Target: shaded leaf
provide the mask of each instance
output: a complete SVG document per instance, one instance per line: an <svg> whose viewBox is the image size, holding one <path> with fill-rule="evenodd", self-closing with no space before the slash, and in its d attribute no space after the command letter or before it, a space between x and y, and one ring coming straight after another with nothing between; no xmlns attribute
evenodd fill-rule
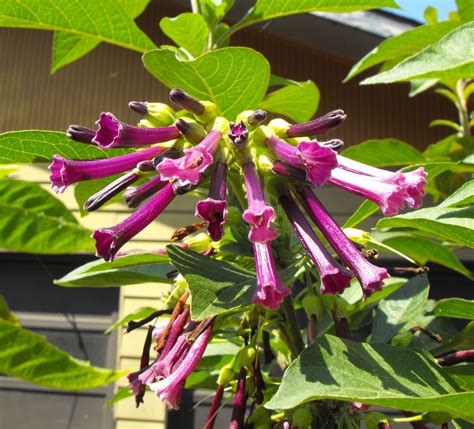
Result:
<svg viewBox="0 0 474 429"><path fill-rule="evenodd" d="M444 344L438 347L431 350L430 351L434 356L438 356L445 353L458 350L465 350L474 348L474 321L472 321L457 335L451 338Z"/></svg>
<svg viewBox="0 0 474 429"><path fill-rule="evenodd" d="M3 296L4 295L0 295L0 319L2 319L8 322L15 324L19 324L19 322L17 318L10 310L8 304Z"/></svg>
<svg viewBox="0 0 474 429"><path fill-rule="evenodd" d="M438 316L474 320L474 301L458 298L449 298L438 301L434 309L434 313Z"/></svg>
<svg viewBox="0 0 474 429"><path fill-rule="evenodd" d="M0 181L0 211L2 215L0 219L0 248L31 253L46 254L60 254L84 251L92 251L92 241L89 236L91 232L80 225L63 203L37 184L23 181L5 179Z"/></svg>
<svg viewBox="0 0 474 429"><path fill-rule="evenodd" d="M462 389L474 391L474 365L464 364L463 365L459 365L447 367L444 368L447 373L453 378Z"/></svg>
<svg viewBox="0 0 474 429"><path fill-rule="evenodd" d="M49 343L44 337L31 332L9 322L0 319L0 342L2 346L0 350L0 373L19 378L30 383L57 389L77 390L98 387L112 382L121 377L124 373L92 366L87 362L75 358Z"/></svg>
<svg viewBox="0 0 474 429"><path fill-rule="evenodd" d="M255 109L267 90L270 73L270 67L266 59L259 53L249 48L237 47L230 47L209 52L192 61L185 61L177 57L173 51L166 49L160 49L147 52L143 57L145 68L154 76L170 88L179 87L192 96L199 100L206 100L214 102L217 106L221 115L233 120L242 110Z"/></svg>

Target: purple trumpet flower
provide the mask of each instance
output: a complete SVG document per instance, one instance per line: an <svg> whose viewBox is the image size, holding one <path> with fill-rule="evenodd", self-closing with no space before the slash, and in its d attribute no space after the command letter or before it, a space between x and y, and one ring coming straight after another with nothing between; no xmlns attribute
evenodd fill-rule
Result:
<svg viewBox="0 0 474 429"><path fill-rule="evenodd" d="M242 218L252 226L248 236L249 240L253 243L265 243L274 240L277 236L275 229L270 225L275 216L275 209L267 204L264 195L264 191L257 172L255 165L251 160L243 164L243 168L244 179L247 192L248 208L244 212Z"/></svg>
<svg viewBox="0 0 474 429"><path fill-rule="evenodd" d="M173 370L170 375L161 380L151 384L150 387L169 408L178 409L180 402L185 380L198 364L202 357L207 345L210 340L212 332L212 324L209 325L197 338L192 344L182 360Z"/></svg>
<svg viewBox="0 0 474 429"><path fill-rule="evenodd" d="M389 277L387 270L376 266L367 261L362 254L345 234L326 210L313 192L307 186L298 191L302 202L311 218L317 226L323 233L326 238L345 264L354 272L361 285L365 294L369 295L374 292L380 290L383 284L383 280Z"/></svg>
<svg viewBox="0 0 474 429"><path fill-rule="evenodd" d="M96 132L89 128L79 125L70 125L66 132L66 136L71 139L78 142L90 144L96 144L92 141L95 136Z"/></svg>
<svg viewBox="0 0 474 429"><path fill-rule="evenodd" d="M331 175L332 170L338 166L337 157L337 153L329 147L321 145L317 141L299 143L297 147L291 145L275 136L270 136L267 140L267 144L281 160L295 167L305 168L307 180L316 186L320 187L328 180Z"/></svg>
<svg viewBox="0 0 474 429"><path fill-rule="evenodd" d="M107 228L100 228L94 231L92 236L96 241L96 254L107 261L113 260L116 254L121 247L141 231L160 215L165 208L169 205L176 195L173 189L173 185L169 183L155 196L149 201L137 210L129 217L115 226Z"/></svg>
<svg viewBox="0 0 474 429"><path fill-rule="evenodd" d="M239 373L236 392L234 399L232 416L230 424L229 429L242 429L244 426L244 422L246 407L246 391L245 393L247 371L243 366Z"/></svg>
<svg viewBox="0 0 474 429"><path fill-rule="evenodd" d="M277 272L270 243L260 243L256 242L253 245L257 277L257 282L256 291L253 296L252 301L255 304L259 304L271 310L276 310L285 297L289 295L290 291L281 281Z"/></svg>
<svg viewBox="0 0 474 429"><path fill-rule="evenodd" d="M176 159L165 158L158 164L156 169L160 174L162 180L169 180L176 179L179 186L197 185L202 180L203 174L213 162L213 155L217 148L222 136L221 132L217 130L212 130L199 145L190 148L184 151L184 156L180 158Z"/></svg>
<svg viewBox="0 0 474 429"><path fill-rule="evenodd" d="M291 125L286 132L287 137L301 137L317 135L334 129L341 125L347 117L343 110L339 109L330 112L323 116L305 123Z"/></svg>
<svg viewBox="0 0 474 429"><path fill-rule="evenodd" d="M337 168L332 171L329 182L340 188L361 196L374 202L379 205L384 215L389 216L394 215L404 208L404 204L409 196L405 186L405 179L401 173L394 173L387 177L373 177L355 173L341 168Z"/></svg>
<svg viewBox="0 0 474 429"><path fill-rule="evenodd" d="M101 149L139 147L156 143L160 143L175 139L179 137L180 133L177 127L173 126L158 128L142 128L126 124L116 118L111 112L101 113L99 120L95 122L99 127L92 142L97 144Z"/></svg>
<svg viewBox="0 0 474 429"><path fill-rule="evenodd" d="M126 202L129 208L135 208L139 206L141 202L162 189L169 181L162 181L159 175L158 175L151 178L146 182L136 187L128 187L125 191L123 195Z"/></svg>
<svg viewBox="0 0 474 429"><path fill-rule="evenodd" d="M227 203L226 198L227 188L226 184L227 164L221 161L217 161L214 166L214 170L212 175L207 199L199 201L196 206L195 215L200 217L204 220L208 222L208 231L210 236L213 241L219 241L222 237L224 233L224 226L227 215Z"/></svg>
<svg viewBox="0 0 474 429"><path fill-rule="evenodd" d="M49 167L51 173L50 178L53 190L58 193L62 193L68 185L83 181L107 177L130 170L136 167L139 162L151 159L156 156L167 151L167 149L159 146L155 146L150 148L132 153L115 157L103 159L84 161L69 160L59 155L53 155L53 160Z"/></svg>
<svg viewBox="0 0 474 429"><path fill-rule="evenodd" d="M282 195L279 200L293 227L298 237L313 261L319 272L321 280L321 293L335 294L342 293L344 289L348 288L353 274L335 260L319 240L301 211L292 198L288 195Z"/></svg>
<svg viewBox="0 0 474 429"><path fill-rule="evenodd" d="M389 179L394 177L394 175L402 175L404 182L400 180L400 186L404 186L408 194L406 201L409 207L414 208L421 208L423 197L426 193L425 189L427 182L426 180L427 174L423 167L421 167L409 172L400 172L394 173L387 170L378 168L362 163L350 159L340 155L338 157L339 167L345 170L364 175L374 177Z"/></svg>

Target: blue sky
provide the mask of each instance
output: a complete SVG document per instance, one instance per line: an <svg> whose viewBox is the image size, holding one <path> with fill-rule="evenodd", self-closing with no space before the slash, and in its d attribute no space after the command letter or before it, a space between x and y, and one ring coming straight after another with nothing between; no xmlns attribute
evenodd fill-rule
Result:
<svg viewBox="0 0 474 429"><path fill-rule="evenodd" d="M445 20L449 12L457 9L456 7L455 0L396 0L397 4L402 8L401 10L387 9L390 11L400 15L415 19L421 22L425 22L423 16L424 9L428 6L433 6L438 9L439 20Z"/></svg>

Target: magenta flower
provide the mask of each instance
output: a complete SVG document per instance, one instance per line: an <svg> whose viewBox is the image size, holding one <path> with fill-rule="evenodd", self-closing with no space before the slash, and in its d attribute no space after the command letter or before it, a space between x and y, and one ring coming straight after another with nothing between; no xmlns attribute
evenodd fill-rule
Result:
<svg viewBox="0 0 474 429"><path fill-rule="evenodd" d="M191 345L185 356L176 368L174 368L170 375L163 379L149 385L150 387L157 395L169 408L178 409L180 402L185 380L198 364L202 357L207 345L210 340L212 332L212 325L209 325L197 338Z"/></svg>
<svg viewBox="0 0 474 429"><path fill-rule="evenodd" d="M178 138L180 134L179 130L174 126L158 128L142 128L126 124L119 120L111 113L101 113L99 120L96 122L98 129L92 141L100 147L104 149L138 147L151 144L164 142Z"/></svg>
<svg viewBox="0 0 474 429"><path fill-rule="evenodd" d="M219 161L216 162L212 176L207 199L199 201L196 206L195 215L200 217L204 220L208 222L208 232L213 241L219 241L222 237L224 233L224 226L227 215L227 203L226 199L227 189L226 182L227 168L228 168L226 163Z"/></svg>
<svg viewBox="0 0 474 429"><path fill-rule="evenodd" d="M275 218L275 209L267 204L264 195L264 191L261 183L254 163L251 160L243 165L243 171L245 184L247 192L248 207L244 212L242 218L252 226L248 237L251 242L256 243L265 243L274 239L278 236L275 230L271 225L271 221Z"/></svg>
<svg viewBox="0 0 474 429"><path fill-rule="evenodd" d="M287 137L301 137L317 135L334 129L341 125L347 117L343 110L339 109L330 112L323 116L305 123L291 125L286 132Z"/></svg>
<svg viewBox="0 0 474 429"><path fill-rule="evenodd" d="M333 294L342 293L344 289L348 288L353 274L334 259L319 240L301 211L293 200L289 195L282 195L279 200L289 219L297 235L313 261L319 272L321 280L321 293L326 293Z"/></svg>
<svg viewBox="0 0 474 429"><path fill-rule="evenodd" d="M128 187L123 194L125 201L130 208L135 208L139 206L141 202L162 189L168 182L166 181L162 181L159 175L158 175L151 178L146 182L139 186L135 187Z"/></svg>
<svg viewBox="0 0 474 429"><path fill-rule="evenodd" d="M243 366L240 370L237 384L236 393L234 397L233 410L230 424L229 429L243 429L244 425L245 414L246 408L246 390L245 392L247 371Z"/></svg>
<svg viewBox="0 0 474 429"><path fill-rule="evenodd" d="M66 159L59 155L54 155L52 163L48 167L51 172L50 179L52 184L52 188L56 193L64 192L67 186L82 181L107 177L130 170L136 167L139 162L151 159L158 155L167 151L166 148L157 146L125 155L104 159L85 161L79 161Z"/></svg>
<svg viewBox="0 0 474 429"><path fill-rule="evenodd" d="M401 173L394 173L387 177L373 177L355 173L341 168L337 168L332 171L329 182L340 188L370 200L379 205L384 215L389 216L394 215L404 208L404 204L409 196L407 191L404 185L405 181Z"/></svg>
<svg viewBox="0 0 474 429"><path fill-rule="evenodd" d="M113 260L116 254L121 247L141 231L160 215L165 208L171 203L175 196L173 185L169 183L155 196L142 206L129 217L113 227L107 228L100 228L94 231L92 236L96 241L96 255L108 261Z"/></svg>
<svg viewBox="0 0 474 429"><path fill-rule="evenodd" d="M387 270L376 266L369 262L348 238L334 220L329 214L315 195L308 187L304 187L298 192L308 213L317 226L323 233L330 244L341 258L344 263L354 272L362 287L366 296L382 288L383 280L389 277Z"/></svg>
<svg viewBox="0 0 474 429"><path fill-rule="evenodd" d="M259 304L271 310L276 310L285 297L289 295L290 291L281 281L277 272L270 243L263 243L255 242L253 246L256 268L257 280L256 291L253 296L252 301L255 304Z"/></svg>
<svg viewBox="0 0 474 429"><path fill-rule="evenodd" d="M168 180L177 179L179 186L197 185L203 178L203 174L213 162L213 155L217 148L222 135L220 131L212 130L202 142L198 145L185 150L185 154L182 158L174 159L166 158L157 165L157 170L160 174L162 180Z"/></svg>
<svg viewBox="0 0 474 429"><path fill-rule="evenodd" d="M418 208L422 207L423 198L426 193L425 186L426 188L427 181L426 179L428 175L422 166L412 171L403 173L407 186L407 190L409 197L407 201L408 206L412 208Z"/></svg>
<svg viewBox="0 0 474 429"><path fill-rule="evenodd" d="M307 180L317 187L322 186L329 178L333 169L338 166L336 152L329 147L321 145L315 141L311 142L301 142L295 147L280 139L274 136L270 136L267 140L268 145L281 160L295 167L305 169Z"/></svg>
<svg viewBox="0 0 474 429"><path fill-rule="evenodd" d="M247 144L248 140L249 133L247 128L244 122L241 119L238 123L230 122L229 125L229 131L227 135L233 143L237 148L242 148Z"/></svg>
<svg viewBox="0 0 474 429"><path fill-rule="evenodd" d="M210 408L204 425L204 429L213 429L219 411L223 396L224 390L224 385L219 384L217 388Z"/></svg>

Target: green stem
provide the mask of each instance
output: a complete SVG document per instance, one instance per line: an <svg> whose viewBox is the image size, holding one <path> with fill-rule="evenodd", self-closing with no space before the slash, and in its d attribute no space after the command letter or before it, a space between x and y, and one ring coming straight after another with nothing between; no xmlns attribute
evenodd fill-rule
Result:
<svg viewBox="0 0 474 429"><path fill-rule="evenodd" d="M195 13L199 14L201 13L200 11L199 4L199 0L190 0L192 12Z"/></svg>
<svg viewBox="0 0 474 429"><path fill-rule="evenodd" d="M461 79L457 81L456 88L456 95L458 99L458 111L460 124L462 128L462 133L461 137L470 137L469 115L468 112L467 101L464 95L464 92L467 82L466 80Z"/></svg>
<svg viewBox="0 0 474 429"><path fill-rule="evenodd" d="M296 359L303 350L304 348L304 344L297 322L292 300L288 295L280 305L280 311L285 321L285 327L286 332L292 360Z"/></svg>
<svg viewBox="0 0 474 429"><path fill-rule="evenodd" d="M227 178L238 200L242 210L246 209L247 205L247 202L246 197L240 182L239 183L238 176L230 172L229 173L227 177Z"/></svg>

